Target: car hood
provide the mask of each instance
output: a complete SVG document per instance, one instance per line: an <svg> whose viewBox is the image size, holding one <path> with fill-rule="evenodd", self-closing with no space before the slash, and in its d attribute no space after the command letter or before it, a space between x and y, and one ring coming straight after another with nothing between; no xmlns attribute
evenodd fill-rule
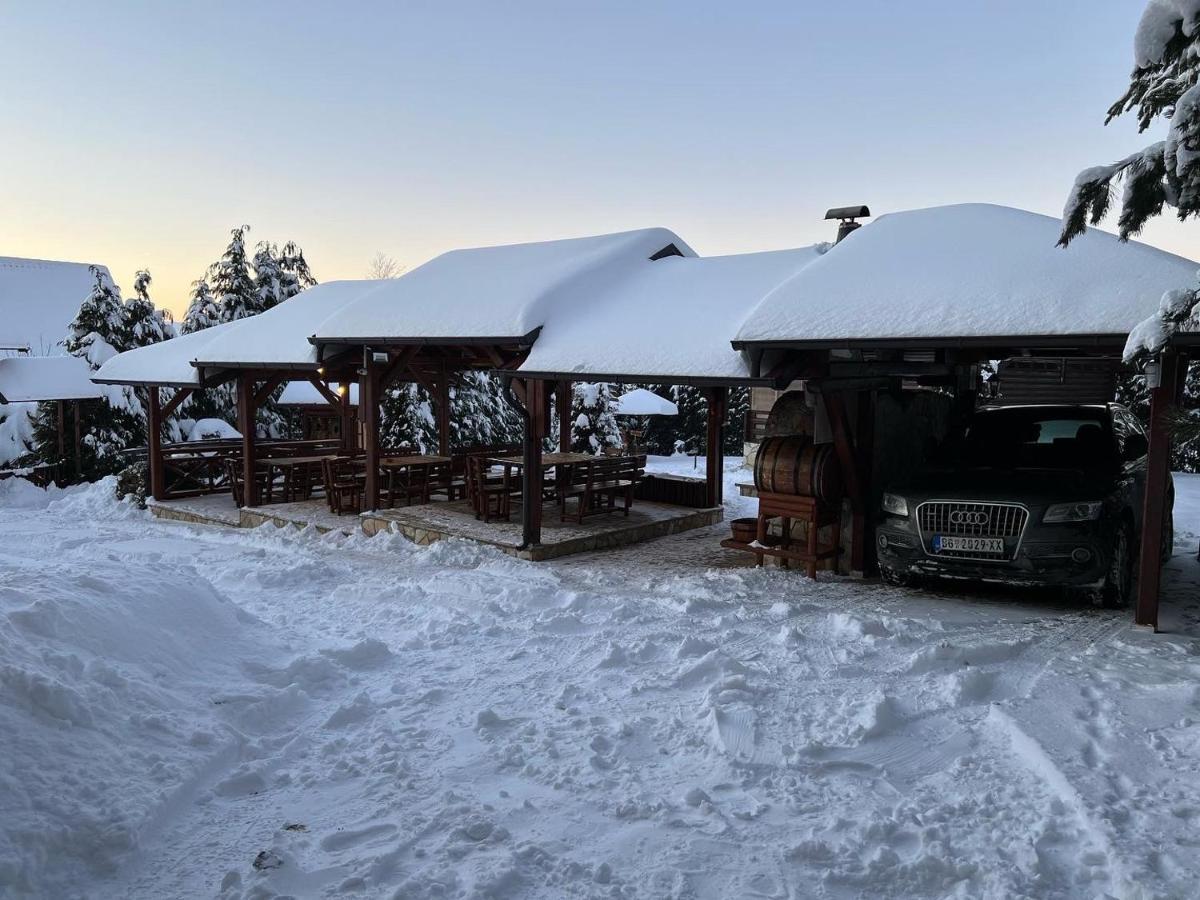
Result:
<svg viewBox="0 0 1200 900"><path fill-rule="evenodd" d="M989 500L1018 502L1033 506L1047 503L1102 499L1110 490L1112 480L1109 476L1079 469L1052 469L950 468L929 467L906 482L892 487L888 490L916 501L935 499Z"/></svg>

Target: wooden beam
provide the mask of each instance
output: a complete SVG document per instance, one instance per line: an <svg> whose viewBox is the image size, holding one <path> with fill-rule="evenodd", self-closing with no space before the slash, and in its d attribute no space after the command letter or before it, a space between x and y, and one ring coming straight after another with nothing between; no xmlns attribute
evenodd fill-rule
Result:
<svg viewBox="0 0 1200 900"><path fill-rule="evenodd" d="M434 394L439 455L444 456L450 456L450 373L442 362L435 386L436 390Z"/></svg>
<svg viewBox="0 0 1200 900"><path fill-rule="evenodd" d="M363 504L363 511L378 509L380 504L380 448L379 444L380 406L382 397L384 373L370 360L369 353L366 359L360 385L359 420L362 427L362 437L366 469Z"/></svg>
<svg viewBox="0 0 1200 900"><path fill-rule="evenodd" d="M85 400L74 400L74 445L75 471L76 481L82 481L82 407Z"/></svg>
<svg viewBox="0 0 1200 900"><path fill-rule="evenodd" d="M866 536L866 504L859 473L859 463L850 433L844 395L840 392L830 392L821 394L833 433L835 451L838 457L846 490L851 503L852 527L851 570L862 572L865 561L864 552L861 546Z"/></svg>
<svg viewBox="0 0 1200 900"><path fill-rule="evenodd" d="M193 394L194 389L190 388L182 388L177 391L163 407L161 412L164 420L173 414L187 398Z"/></svg>
<svg viewBox="0 0 1200 900"><path fill-rule="evenodd" d="M1135 619L1136 624L1157 629L1164 534L1165 504L1170 463L1171 439L1168 421L1177 395L1179 372L1179 357L1173 350L1162 353L1160 386L1151 390L1149 445L1146 466Z"/></svg>
<svg viewBox="0 0 1200 900"><path fill-rule="evenodd" d="M341 446L343 450L353 450L358 444L355 423L350 398L350 384L343 382L339 394L340 429L341 433Z"/></svg>
<svg viewBox="0 0 1200 900"><path fill-rule="evenodd" d="M572 422L571 413L573 394L572 382L568 380L561 380L556 383L556 402L559 426L559 452L570 452L572 445Z"/></svg>
<svg viewBox="0 0 1200 900"><path fill-rule="evenodd" d="M522 519L523 549L541 544L543 473L542 464L542 442L547 432L544 399L546 382L530 378L525 384L526 394L525 400L526 414L523 448Z"/></svg>
<svg viewBox="0 0 1200 900"><path fill-rule="evenodd" d="M56 403L56 417L57 451L58 459L60 470L66 459L65 434L65 401L59 399ZM65 483L65 473L60 473L60 478L63 478Z"/></svg>
<svg viewBox="0 0 1200 900"><path fill-rule="evenodd" d="M161 437L163 417L160 406L159 387L151 386L147 393L147 429L148 459L151 497L160 501L165 499L165 477Z"/></svg>
<svg viewBox="0 0 1200 900"><path fill-rule="evenodd" d="M523 407L528 411L529 407L525 379L513 378L510 383L512 393L518 400Z"/></svg>
<svg viewBox="0 0 1200 900"><path fill-rule="evenodd" d="M237 377L236 385L238 428L242 435L243 473L243 506L252 507L260 505L261 501L256 474L256 461L255 384L254 375L242 371Z"/></svg>
<svg viewBox="0 0 1200 900"><path fill-rule="evenodd" d="M256 409L266 403L272 393L286 380L286 376L278 374L268 379L265 383L256 393L254 397L254 402Z"/></svg>
<svg viewBox="0 0 1200 900"><path fill-rule="evenodd" d="M404 374L420 350L419 346L414 345L402 349L397 355L379 375L379 388L380 394L387 389Z"/></svg>
<svg viewBox="0 0 1200 900"><path fill-rule="evenodd" d="M724 387L712 387L705 390L707 403L706 440L706 505L713 508L721 506L723 502L723 424L726 412L728 389Z"/></svg>
<svg viewBox="0 0 1200 900"><path fill-rule="evenodd" d="M341 403L341 396L335 392L319 377L315 375L310 375L307 380L330 406L336 407L340 407Z"/></svg>
<svg viewBox="0 0 1200 900"><path fill-rule="evenodd" d="M859 489L863 497L863 510L852 518L852 534L851 569L869 575L874 574L877 566L875 539L871 504L874 499L872 481L875 429L875 405L876 395L873 390L859 390L857 394L855 449Z"/></svg>

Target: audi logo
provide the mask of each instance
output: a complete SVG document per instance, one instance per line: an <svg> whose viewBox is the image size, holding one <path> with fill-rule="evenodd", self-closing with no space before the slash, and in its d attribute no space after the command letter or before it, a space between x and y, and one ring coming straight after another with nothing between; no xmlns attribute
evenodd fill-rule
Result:
<svg viewBox="0 0 1200 900"><path fill-rule="evenodd" d="M955 525L970 526L982 526L988 524L990 517L987 512L979 511L960 511L951 512L949 518L950 523Z"/></svg>

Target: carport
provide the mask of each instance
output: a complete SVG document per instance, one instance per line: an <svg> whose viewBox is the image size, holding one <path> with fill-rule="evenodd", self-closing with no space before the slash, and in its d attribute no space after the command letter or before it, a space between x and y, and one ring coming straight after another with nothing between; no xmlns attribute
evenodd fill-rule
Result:
<svg viewBox="0 0 1200 900"><path fill-rule="evenodd" d="M883 486L872 481L873 463L891 436L875 434L875 405L880 394L903 384L938 389L954 396L952 417L970 414L981 364L1017 356L1119 361L1129 332L1157 309L1163 293L1196 282L1195 262L1091 229L1065 250L1055 247L1060 224L1056 219L1006 207L972 204L890 214L855 231L764 299L745 320L732 344L747 355L750 378L768 378L780 389L800 379L818 393L834 432L850 438L836 441L853 515L851 568L868 572L873 566L872 518ZM1167 418L1180 397L1188 358L1200 344L1200 333L1179 334L1148 370L1152 407L1136 615L1136 623L1157 628L1160 569L1170 448Z"/></svg>

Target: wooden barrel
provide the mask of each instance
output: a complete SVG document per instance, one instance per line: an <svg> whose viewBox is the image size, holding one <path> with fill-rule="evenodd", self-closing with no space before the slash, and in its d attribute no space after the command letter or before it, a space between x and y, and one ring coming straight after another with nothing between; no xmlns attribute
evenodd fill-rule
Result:
<svg viewBox="0 0 1200 900"><path fill-rule="evenodd" d="M761 492L817 497L828 502L840 501L843 491L840 466L832 444L814 444L808 435L781 435L764 438L759 447L754 470L755 487Z"/></svg>

